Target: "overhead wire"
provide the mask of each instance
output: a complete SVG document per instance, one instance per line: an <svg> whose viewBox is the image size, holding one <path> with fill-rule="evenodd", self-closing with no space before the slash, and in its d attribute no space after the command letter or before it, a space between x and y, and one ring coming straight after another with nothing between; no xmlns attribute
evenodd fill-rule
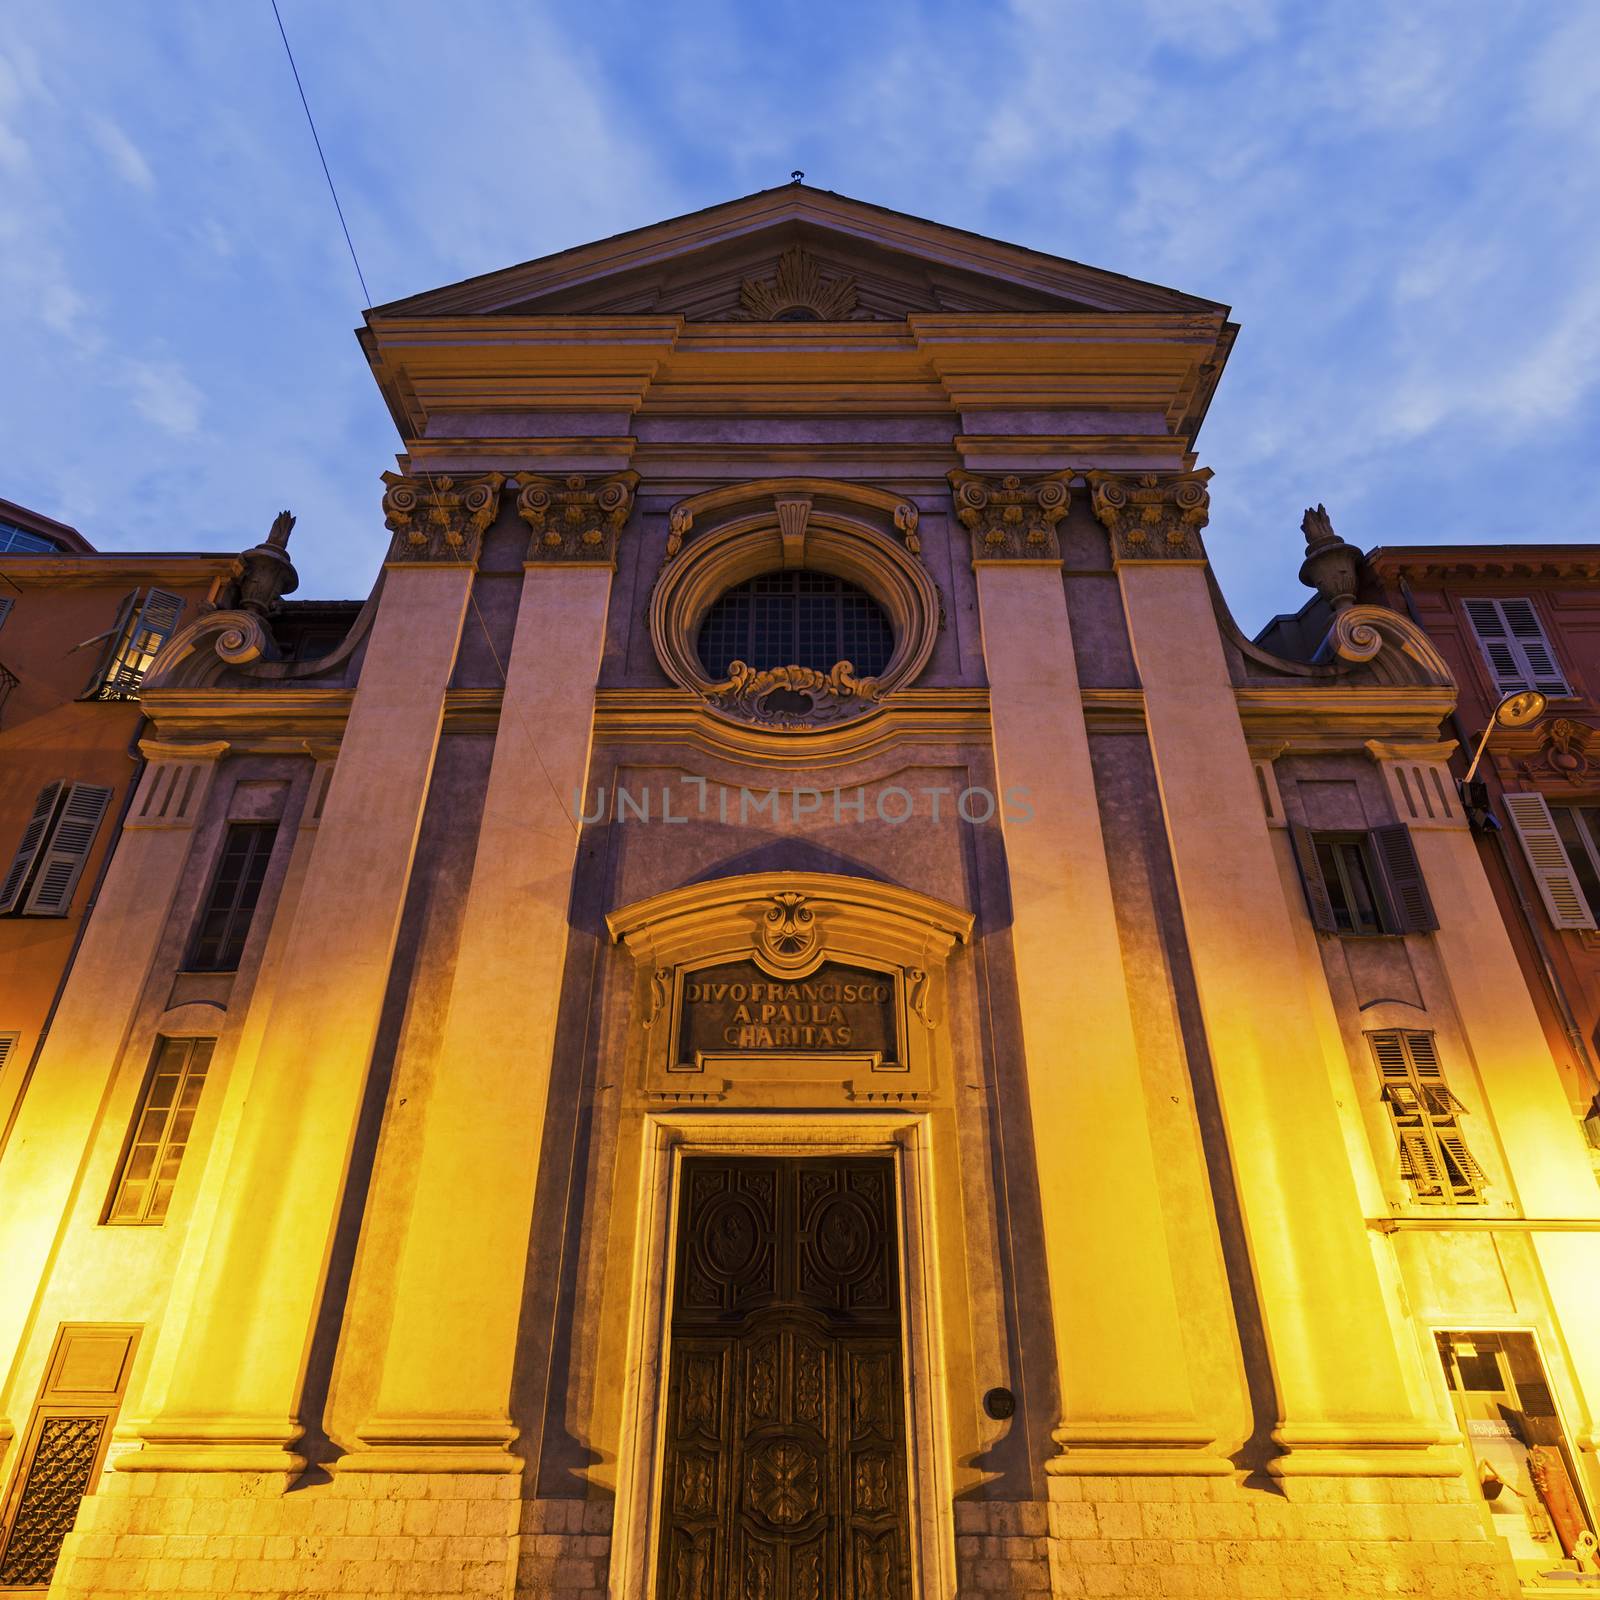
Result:
<svg viewBox="0 0 1600 1600"><path fill-rule="evenodd" d="M372 299L345 216L276 0L269 0L325 178L363 295L365 308L371 310ZM513 710L563 817L575 834L581 834L580 825L569 810L545 762L537 740L520 707L514 704ZM478 605L473 586L469 586L468 598L501 681L502 694L508 685L507 673ZM439 491L432 473L425 465L419 470L436 498Z"/></svg>

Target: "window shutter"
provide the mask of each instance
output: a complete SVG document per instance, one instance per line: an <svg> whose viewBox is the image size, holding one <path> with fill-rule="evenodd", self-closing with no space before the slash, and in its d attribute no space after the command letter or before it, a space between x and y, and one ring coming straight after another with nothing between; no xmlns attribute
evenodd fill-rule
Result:
<svg viewBox="0 0 1600 1600"><path fill-rule="evenodd" d="M1388 899L1397 925L1394 931L1404 933L1437 931L1438 925L1407 825L1393 824L1371 830L1371 839L1388 891Z"/></svg>
<svg viewBox="0 0 1600 1600"><path fill-rule="evenodd" d="M21 842L0 887L0 913L10 912L16 909L33 863L38 854L65 783L59 780L45 786L38 795L34 810L24 830Z"/></svg>
<svg viewBox="0 0 1600 1600"><path fill-rule="evenodd" d="M2 1073L8 1064L20 1037L18 1031L0 1033L0 1073Z"/></svg>
<svg viewBox="0 0 1600 1600"><path fill-rule="evenodd" d="M1319 931L1336 932L1336 924L1328 891L1317 857L1313 834L1301 825L1291 825L1290 835L1312 922Z"/></svg>
<svg viewBox="0 0 1600 1600"><path fill-rule="evenodd" d="M1499 601L1503 616L1514 646L1519 652L1526 675L1533 686L1547 693L1563 695L1569 692L1565 679L1556 663L1556 658L1532 601L1524 597Z"/></svg>
<svg viewBox="0 0 1600 1600"><path fill-rule="evenodd" d="M152 587L147 592L132 626L124 636L120 628L117 636L121 646L113 662L106 688L113 697L134 696L149 665L175 630L184 604L182 597Z"/></svg>
<svg viewBox="0 0 1600 1600"><path fill-rule="evenodd" d="M1502 693L1529 688L1530 684L1523 677L1519 660L1496 601L1487 599L1468 599L1463 602L1466 613L1476 634L1483 653Z"/></svg>
<svg viewBox="0 0 1600 1600"><path fill-rule="evenodd" d="M1457 1119L1467 1109L1446 1086L1433 1033L1412 1029L1367 1034L1383 1085L1382 1097L1389 1110L1397 1142L1401 1176L1411 1188L1414 1198L1448 1204L1480 1202L1488 1180L1469 1149Z"/></svg>
<svg viewBox="0 0 1600 1600"><path fill-rule="evenodd" d="M111 787L81 783L71 785L45 849L23 911L30 915L65 915L112 794Z"/></svg>
<svg viewBox="0 0 1600 1600"><path fill-rule="evenodd" d="M103 695L125 652L130 636L138 599L138 590L123 597L114 623L106 636L107 643L85 692L90 697ZM94 642L88 639L85 644Z"/></svg>
<svg viewBox="0 0 1600 1600"><path fill-rule="evenodd" d="M13 596L0 596L0 626L3 626L14 604Z"/></svg>
<svg viewBox="0 0 1600 1600"><path fill-rule="evenodd" d="M1502 799L1553 926L1559 930L1596 928L1596 922L1580 888L1544 797L1536 792L1504 793Z"/></svg>

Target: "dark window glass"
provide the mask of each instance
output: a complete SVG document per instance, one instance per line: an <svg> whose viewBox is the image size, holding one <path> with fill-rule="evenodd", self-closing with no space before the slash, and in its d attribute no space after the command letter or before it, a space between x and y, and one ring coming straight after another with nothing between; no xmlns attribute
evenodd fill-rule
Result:
<svg viewBox="0 0 1600 1600"><path fill-rule="evenodd" d="M1591 913L1600 921L1600 876L1596 864L1600 857L1600 812L1593 808L1552 806L1550 810L1575 877L1588 903Z"/></svg>
<svg viewBox="0 0 1600 1600"><path fill-rule="evenodd" d="M186 966L191 971L231 971L237 968L269 861L277 830L277 823L230 823L220 859L194 939Z"/></svg>
<svg viewBox="0 0 1600 1600"><path fill-rule="evenodd" d="M877 676L886 667L895 647L893 632L885 612L867 592L832 574L801 570L762 574L727 591L708 610L700 628L699 653L708 676L723 679L736 659L757 670L793 665L828 671L840 661L849 661L859 677Z"/></svg>
<svg viewBox="0 0 1600 1600"><path fill-rule="evenodd" d="M1342 933L1381 933L1385 930L1364 839L1319 835L1316 840L1317 857L1325 880L1337 930Z"/></svg>
<svg viewBox="0 0 1600 1600"><path fill-rule="evenodd" d="M135 1120L132 1139L105 1220L115 1224L159 1223L165 1219L203 1088L215 1040L161 1038L158 1043L149 1083Z"/></svg>

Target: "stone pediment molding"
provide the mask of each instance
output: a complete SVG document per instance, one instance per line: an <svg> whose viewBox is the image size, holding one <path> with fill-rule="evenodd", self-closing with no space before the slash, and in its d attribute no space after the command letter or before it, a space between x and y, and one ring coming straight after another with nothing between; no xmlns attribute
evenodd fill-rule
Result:
<svg viewBox="0 0 1600 1600"><path fill-rule="evenodd" d="M905 497L866 484L810 477L765 478L727 485L686 498L674 504L669 513L668 557L676 556L697 524L705 526L732 509L762 503L777 507L785 500L836 501L871 512L886 513L912 553L920 554L919 511L916 505Z"/></svg>
<svg viewBox="0 0 1600 1600"><path fill-rule="evenodd" d="M1315 658L1317 664L1327 664L1365 681L1391 687L1456 688L1447 664L1423 631L1403 615L1380 605L1350 605L1337 613Z"/></svg>
<svg viewBox="0 0 1600 1600"><path fill-rule="evenodd" d="M1209 520L1209 494L1206 486L1213 474L1209 467L1182 473L1117 473L1094 470L1085 473L1094 513L1110 535L1114 565L1142 562L1203 562L1207 559L1200 535Z"/></svg>
<svg viewBox="0 0 1600 1600"><path fill-rule="evenodd" d="M1061 552L1055 528L1070 506L1070 470L1026 478L1014 473L982 474L955 468L948 474L956 518L971 534L973 564L1022 561L1060 563Z"/></svg>
<svg viewBox="0 0 1600 1600"><path fill-rule="evenodd" d="M427 473L410 476L387 472L381 475L387 487L383 499L386 526L394 534L384 564L412 566L477 564L484 534L498 514L504 478L499 472L469 477Z"/></svg>
<svg viewBox="0 0 1600 1600"><path fill-rule="evenodd" d="M614 942L625 944L638 960L657 968L749 957L775 977L802 976L831 959L919 971L942 965L955 945L969 941L974 921L972 914L914 890L854 876L812 872L777 872L728 877L670 890L608 914L607 925Z"/></svg>
<svg viewBox="0 0 1600 1600"><path fill-rule="evenodd" d="M555 478L525 472L512 480L512 486L518 488L517 511L531 531L526 558L528 565L549 563L614 566L620 533L630 513L639 474L627 471L606 477L589 477L578 473Z"/></svg>
<svg viewBox="0 0 1600 1600"><path fill-rule="evenodd" d="M261 616L251 610L213 611L178 631L162 649L143 676L141 692L164 689L211 687L229 668L242 668L277 659L276 646Z"/></svg>

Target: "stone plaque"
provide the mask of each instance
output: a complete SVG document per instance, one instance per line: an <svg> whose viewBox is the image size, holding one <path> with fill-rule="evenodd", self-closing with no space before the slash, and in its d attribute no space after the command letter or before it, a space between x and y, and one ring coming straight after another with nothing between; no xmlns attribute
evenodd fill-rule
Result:
<svg viewBox="0 0 1600 1600"><path fill-rule="evenodd" d="M827 961L806 978L776 978L748 960L720 964L685 973L682 984L678 1060L688 1067L706 1055L761 1053L781 1054L831 1052L877 1056L883 1063L894 1063L898 1051L894 976Z"/></svg>

